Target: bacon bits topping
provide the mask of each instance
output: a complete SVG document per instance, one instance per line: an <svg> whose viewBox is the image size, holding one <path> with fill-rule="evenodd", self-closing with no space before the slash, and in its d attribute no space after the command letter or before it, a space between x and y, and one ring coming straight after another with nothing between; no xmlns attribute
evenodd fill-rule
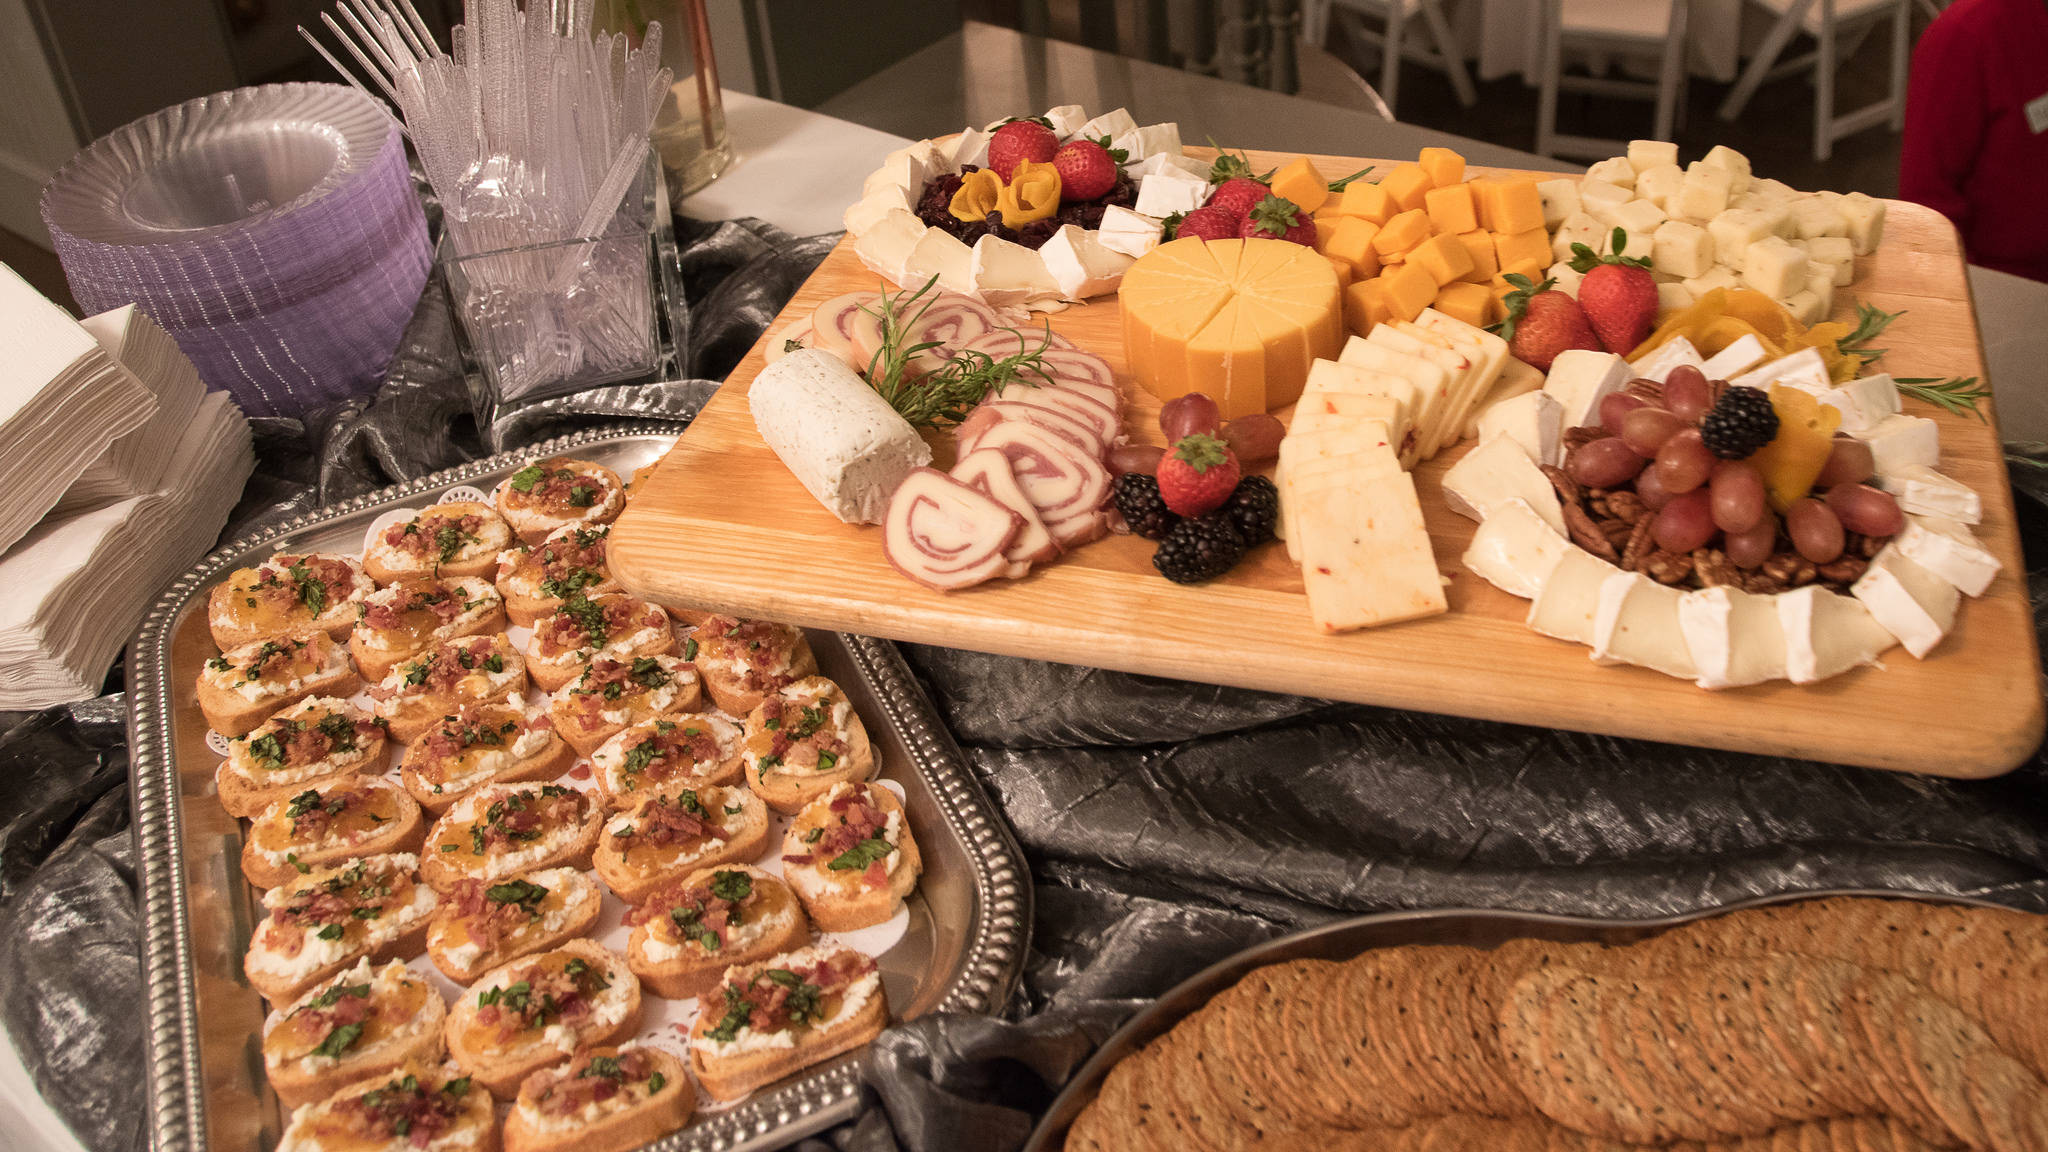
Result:
<svg viewBox="0 0 2048 1152"><path fill-rule="evenodd" d="M350 1122L358 1136L371 1140L403 1139L413 1148L425 1148L452 1127L463 1110L462 1100L472 1088L468 1077L453 1079L435 1089L412 1074L406 1074L352 1098L343 1099L333 1106L336 1113Z"/></svg>
<svg viewBox="0 0 2048 1152"><path fill-rule="evenodd" d="M529 465L513 475L509 482L510 491L516 494L507 501L553 517L572 517L584 514L588 509L605 505L611 496L611 484L605 477L562 466L566 461L550 460Z"/></svg>
<svg viewBox="0 0 2048 1152"><path fill-rule="evenodd" d="M560 1023L573 1027L591 1015L594 995L612 986L606 972L578 956L559 969L543 964L530 964L517 971L515 982L478 993L476 1021L483 1026L497 1026L500 1037L509 1040L520 1032Z"/></svg>
<svg viewBox="0 0 2048 1152"><path fill-rule="evenodd" d="M717 998L705 998L705 1010L718 1003L724 1012L717 1025L706 1033L711 1040L730 1043L744 1027L763 1034L820 1023L826 1018L825 997L844 988L876 968L873 959L848 949L829 954L816 963L788 969L771 968L759 971L739 982L728 981L721 985Z"/></svg>

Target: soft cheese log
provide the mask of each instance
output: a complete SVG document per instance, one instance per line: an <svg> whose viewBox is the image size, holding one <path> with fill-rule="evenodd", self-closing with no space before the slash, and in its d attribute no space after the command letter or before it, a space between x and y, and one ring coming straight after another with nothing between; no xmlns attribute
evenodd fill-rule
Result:
<svg viewBox="0 0 2048 1152"><path fill-rule="evenodd" d="M840 359L814 349L799 349L768 365L752 383L747 400L760 434L807 490L838 518L848 523L881 523L893 489L913 470L930 463L931 451L912 426Z"/></svg>

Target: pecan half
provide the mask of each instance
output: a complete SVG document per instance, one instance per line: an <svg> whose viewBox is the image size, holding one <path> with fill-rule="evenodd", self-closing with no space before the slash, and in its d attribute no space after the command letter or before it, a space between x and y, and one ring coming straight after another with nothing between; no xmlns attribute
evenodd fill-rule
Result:
<svg viewBox="0 0 2048 1152"><path fill-rule="evenodd" d="M1646 559L1643 570L1646 575L1660 583L1674 586L1683 583L1692 574L1693 562L1691 555L1657 550Z"/></svg>
<svg viewBox="0 0 2048 1152"><path fill-rule="evenodd" d="M1759 595L1768 595L1789 590L1789 583L1759 569L1742 574L1741 587L1748 593Z"/></svg>
<svg viewBox="0 0 2048 1152"><path fill-rule="evenodd" d="M1818 567L1795 552L1779 552L1765 561L1759 571L1773 580L1781 583L1784 589L1795 588L1814 582L1818 575Z"/></svg>
<svg viewBox="0 0 2048 1152"><path fill-rule="evenodd" d="M1639 397L1654 405L1661 405L1664 392L1664 384L1658 381L1639 377L1630 381L1623 389L1625 394Z"/></svg>
<svg viewBox="0 0 2048 1152"><path fill-rule="evenodd" d="M1692 554L1694 569L1703 587L1728 586L1739 588L1743 587L1743 574L1722 550L1703 548L1695 550Z"/></svg>
<svg viewBox="0 0 2048 1152"><path fill-rule="evenodd" d="M1623 548L1630 539L1633 531L1631 526L1617 519L1603 519L1596 522L1599 529L1617 548Z"/></svg>
<svg viewBox="0 0 2048 1152"><path fill-rule="evenodd" d="M1820 579L1836 584L1845 585L1851 584L1862 576L1868 567L1869 560L1861 556L1846 554L1827 564L1818 566L1817 573Z"/></svg>
<svg viewBox="0 0 2048 1152"><path fill-rule="evenodd" d="M1561 440L1566 448L1575 449L1597 440L1606 438L1608 434L1604 428L1596 426L1578 426L1562 431Z"/></svg>
<svg viewBox="0 0 2048 1152"><path fill-rule="evenodd" d="M1631 527L1622 556L1621 567L1631 571L1642 571L1644 562L1656 549L1652 530L1654 518L1645 516L1638 519Z"/></svg>
<svg viewBox="0 0 2048 1152"><path fill-rule="evenodd" d="M1865 558L1873 558L1892 540L1891 536L1859 536L1857 544L1853 551Z"/></svg>
<svg viewBox="0 0 2048 1152"><path fill-rule="evenodd" d="M1587 551L1611 563L1619 559L1615 546L1601 530L1581 505L1574 501L1563 504L1563 514L1572 540Z"/></svg>
<svg viewBox="0 0 2048 1152"><path fill-rule="evenodd" d="M1648 510L1647 506L1639 496L1631 491L1619 490L1611 493L1604 499L1609 514L1631 525L1646 517Z"/></svg>
<svg viewBox="0 0 2048 1152"><path fill-rule="evenodd" d="M1541 470L1557 492L1562 503L1568 507L1576 507L1580 505L1581 495L1579 486L1562 468L1546 465L1542 465Z"/></svg>

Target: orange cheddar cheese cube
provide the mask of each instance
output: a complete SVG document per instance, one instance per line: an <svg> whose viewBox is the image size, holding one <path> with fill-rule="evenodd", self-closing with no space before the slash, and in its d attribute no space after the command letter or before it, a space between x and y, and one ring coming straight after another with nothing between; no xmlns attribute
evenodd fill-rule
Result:
<svg viewBox="0 0 2048 1152"><path fill-rule="evenodd" d="M1425 147L1420 150L1417 163L1428 175L1435 186L1441 188L1461 183L1464 179L1465 159L1462 155L1450 149L1438 147Z"/></svg>
<svg viewBox="0 0 2048 1152"><path fill-rule="evenodd" d="M1519 234L1544 227L1543 205L1536 181L1525 176L1498 180L1491 222L1485 226L1496 233Z"/></svg>
<svg viewBox="0 0 2048 1152"><path fill-rule="evenodd" d="M1299 157L1283 166L1273 175L1270 186L1274 195L1282 197L1292 202L1303 211L1314 214L1330 197L1327 179L1319 172L1306 156Z"/></svg>
<svg viewBox="0 0 2048 1152"><path fill-rule="evenodd" d="M1456 239L1465 246L1471 258L1473 267L1464 279L1484 285L1498 270L1497 255L1492 234L1482 231L1470 231L1456 235Z"/></svg>
<svg viewBox="0 0 2048 1152"><path fill-rule="evenodd" d="M1515 233L1494 232L1493 237L1498 264L1502 269L1526 262L1536 262L1540 268L1552 255L1547 233L1540 222L1535 228Z"/></svg>
<svg viewBox="0 0 2048 1152"><path fill-rule="evenodd" d="M1432 306L1438 311L1476 327L1481 327L1490 322L1490 307L1496 300L1484 284L1465 282L1446 284L1439 292Z"/></svg>
<svg viewBox="0 0 2048 1152"><path fill-rule="evenodd" d="M1343 217L1339 222L1324 250L1326 254L1344 259L1352 265L1356 276L1376 275L1382 262L1373 243L1381 228L1363 217Z"/></svg>
<svg viewBox="0 0 2048 1152"><path fill-rule="evenodd" d="M1545 265L1535 261L1525 261L1521 263L1505 266L1489 281L1496 288L1513 289L1506 278L1511 275L1520 275L1526 277L1533 283L1541 283L1545 278L1544 273Z"/></svg>
<svg viewBox="0 0 2048 1152"><path fill-rule="evenodd" d="M1389 192L1376 184L1356 181L1348 185L1338 200L1338 212L1343 215L1363 218L1382 225L1400 211Z"/></svg>
<svg viewBox="0 0 2048 1152"><path fill-rule="evenodd" d="M1338 285L1340 292L1348 287L1354 280L1353 266L1351 262L1336 256L1326 254L1326 258L1337 275Z"/></svg>
<svg viewBox="0 0 2048 1152"><path fill-rule="evenodd" d="M1417 262L1411 261L1379 278L1385 284L1393 319L1411 322L1434 301L1441 287L1431 274Z"/></svg>
<svg viewBox="0 0 2048 1152"><path fill-rule="evenodd" d="M1439 288L1461 279L1472 271L1472 258L1462 242L1454 235L1439 234L1426 240L1410 251L1407 263L1421 268L1430 275Z"/></svg>
<svg viewBox="0 0 2048 1152"><path fill-rule="evenodd" d="M1316 240L1314 246L1318 251L1328 253L1330 240L1335 234L1339 225L1345 218L1334 215L1316 216L1312 218L1312 223L1316 230Z"/></svg>
<svg viewBox="0 0 2048 1152"><path fill-rule="evenodd" d="M1383 259L1394 255L1407 253L1431 235L1431 227L1427 213L1421 208L1406 210L1386 221L1372 239L1372 245Z"/></svg>
<svg viewBox="0 0 2048 1152"><path fill-rule="evenodd" d="M1423 209L1425 193L1434 186L1428 174L1419 164L1410 163L1397 166L1378 185L1389 194L1402 212Z"/></svg>
<svg viewBox="0 0 2048 1152"><path fill-rule="evenodd" d="M1388 286L1384 278L1356 280L1344 293L1344 319L1349 330L1360 335L1368 333L1375 325L1389 322L1395 318L1392 304L1388 294Z"/></svg>
<svg viewBox="0 0 2048 1152"><path fill-rule="evenodd" d="M1494 230L1493 222L1499 201L1499 181L1490 177L1467 182L1473 198L1478 229L1489 232Z"/></svg>
<svg viewBox="0 0 2048 1152"><path fill-rule="evenodd" d="M1458 183L1431 189L1425 193L1425 207L1434 228L1440 233L1454 234L1472 231L1477 228L1476 210L1470 185Z"/></svg>

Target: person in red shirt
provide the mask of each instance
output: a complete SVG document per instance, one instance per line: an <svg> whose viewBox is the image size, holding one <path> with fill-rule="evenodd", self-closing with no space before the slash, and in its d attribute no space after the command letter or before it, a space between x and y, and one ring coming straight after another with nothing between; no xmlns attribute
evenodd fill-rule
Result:
<svg viewBox="0 0 2048 1152"><path fill-rule="evenodd" d="M1900 197L1937 209L1958 226L1969 262L2048 283L2048 0L1958 0L1927 27L1913 53L1901 154Z"/></svg>

